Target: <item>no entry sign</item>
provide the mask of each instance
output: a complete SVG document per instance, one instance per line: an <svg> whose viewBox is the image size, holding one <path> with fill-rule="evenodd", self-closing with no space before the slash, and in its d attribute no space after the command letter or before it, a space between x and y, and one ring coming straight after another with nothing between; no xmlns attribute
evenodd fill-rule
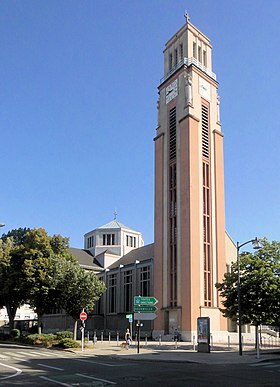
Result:
<svg viewBox="0 0 280 387"><path fill-rule="evenodd" d="M85 321L87 318L87 313L85 312L81 312L80 315L80 319L81 321Z"/></svg>

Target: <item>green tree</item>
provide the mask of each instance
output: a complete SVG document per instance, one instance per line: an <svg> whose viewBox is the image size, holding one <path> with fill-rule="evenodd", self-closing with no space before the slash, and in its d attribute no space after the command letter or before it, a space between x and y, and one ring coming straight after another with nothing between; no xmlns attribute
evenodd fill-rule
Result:
<svg viewBox="0 0 280 387"><path fill-rule="evenodd" d="M280 243L275 241L270 243L267 239L262 239L262 245L263 247L254 254L248 253L244 253L240 255L240 299L242 314L242 324L252 324L256 325L263 324L275 324L279 322L280 304ZM226 273L222 282L215 285L222 297L223 308L220 309L224 316L236 321L238 320L238 303L237 292L238 270L237 262L233 262L230 274Z"/></svg>
<svg viewBox="0 0 280 387"><path fill-rule="evenodd" d="M74 339L76 339L77 325L81 311L84 309L89 313L93 311L95 303L99 299L106 289L104 282L98 279L95 273L82 269L77 262L67 262L67 268L65 272L65 276L64 281L61 285L62 303L63 307L68 315L70 315L74 320Z"/></svg>
<svg viewBox="0 0 280 387"><path fill-rule="evenodd" d="M11 230L8 234L4 234L0 240L0 281L1 285L0 290L0 305L1 307L5 306L9 317L9 322L10 332L14 327L14 321L17 308L21 306L26 301L28 294L24 281L24 272L23 268L24 259L22 253L23 244L28 229Z"/></svg>
<svg viewBox="0 0 280 387"><path fill-rule="evenodd" d="M39 333L41 332L42 324L42 318L43 314L51 311L51 310L60 306L62 297L59 285L61 281L64 281L66 260L74 261L68 252L68 239L58 235L48 236L47 232L43 229L33 229L28 232L25 240L24 261L24 269L26 286L29 291L29 303L36 311L38 318Z"/></svg>

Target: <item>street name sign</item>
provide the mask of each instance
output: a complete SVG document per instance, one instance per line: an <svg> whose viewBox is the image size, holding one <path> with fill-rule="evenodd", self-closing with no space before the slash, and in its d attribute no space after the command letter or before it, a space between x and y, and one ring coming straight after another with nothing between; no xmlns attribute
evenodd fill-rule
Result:
<svg viewBox="0 0 280 387"><path fill-rule="evenodd" d="M159 301L154 297L146 297L138 296L134 296L134 305L154 305Z"/></svg>
<svg viewBox="0 0 280 387"><path fill-rule="evenodd" d="M134 313L134 320L153 320L158 316L154 313L143 313L139 312L141 313Z"/></svg>
<svg viewBox="0 0 280 387"><path fill-rule="evenodd" d="M126 314L126 318L128 319L130 319L134 316L131 314Z"/></svg>
<svg viewBox="0 0 280 387"><path fill-rule="evenodd" d="M157 311L158 308L156 306L152 305L134 305L134 312L153 312Z"/></svg>

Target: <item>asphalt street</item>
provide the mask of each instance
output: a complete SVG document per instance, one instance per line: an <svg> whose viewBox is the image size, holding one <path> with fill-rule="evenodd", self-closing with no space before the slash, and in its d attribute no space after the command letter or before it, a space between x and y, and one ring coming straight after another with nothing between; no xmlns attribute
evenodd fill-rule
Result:
<svg viewBox="0 0 280 387"><path fill-rule="evenodd" d="M175 386L275 386L279 385L280 367L280 359L269 360L247 364L202 364L189 361L183 362L177 362L133 360L126 356L122 357L103 356L85 352L76 353L43 349L44 348L29 347L11 344L0 344L0 386L85 386Z"/></svg>

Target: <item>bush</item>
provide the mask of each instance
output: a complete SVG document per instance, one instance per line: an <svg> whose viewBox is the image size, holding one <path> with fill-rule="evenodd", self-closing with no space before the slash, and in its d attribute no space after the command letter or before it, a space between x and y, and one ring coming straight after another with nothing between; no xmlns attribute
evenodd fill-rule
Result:
<svg viewBox="0 0 280 387"><path fill-rule="evenodd" d="M11 337L9 334L1 332L0 335L0 340L9 340Z"/></svg>
<svg viewBox="0 0 280 387"><path fill-rule="evenodd" d="M65 338L68 338L73 339L73 332L71 331L59 331L61 332L56 332L56 334L55 334L58 341L60 341Z"/></svg>
<svg viewBox="0 0 280 387"><path fill-rule="evenodd" d="M52 334L33 334L27 336L26 341L28 344L37 345L42 345L46 347L52 346L56 338L56 336Z"/></svg>
<svg viewBox="0 0 280 387"><path fill-rule="evenodd" d="M20 330L18 329L12 329L11 332L11 337L15 339L15 338L19 338L20 336Z"/></svg>
<svg viewBox="0 0 280 387"><path fill-rule="evenodd" d="M60 340L58 344L54 345L57 347L62 348L79 348L80 346L80 344L76 341L70 338L64 338Z"/></svg>

